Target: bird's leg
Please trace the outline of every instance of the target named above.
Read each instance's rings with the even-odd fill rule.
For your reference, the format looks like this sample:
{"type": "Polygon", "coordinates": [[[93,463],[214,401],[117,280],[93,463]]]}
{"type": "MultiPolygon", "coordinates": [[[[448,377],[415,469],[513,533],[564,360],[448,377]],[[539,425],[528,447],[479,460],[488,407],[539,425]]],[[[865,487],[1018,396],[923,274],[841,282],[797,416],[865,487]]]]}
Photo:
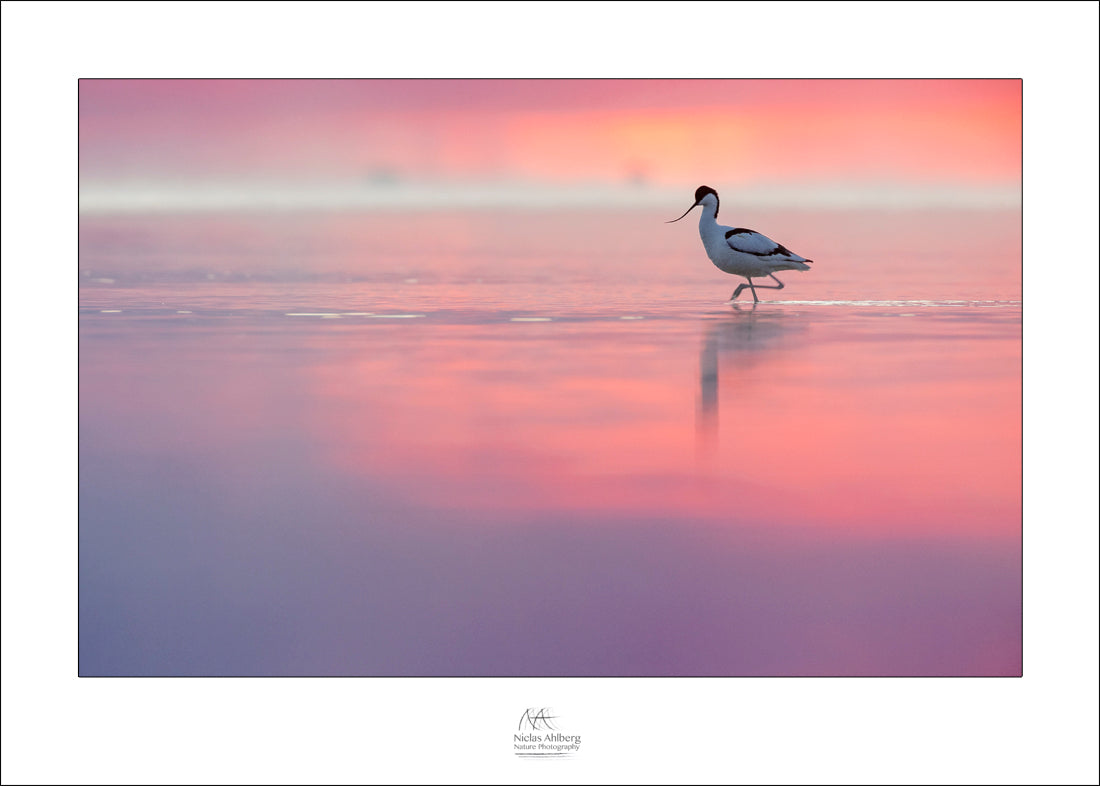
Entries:
{"type": "Polygon", "coordinates": [[[751,277],[746,277],[748,283],[740,284],[734,291],[730,298],[730,302],[737,299],[737,298],[744,288],[748,287],[752,290],[755,304],[759,302],[755,292],[755,288],[752,283],[751,277]]]}
{"type": "Polygon", "coordinates": [[[754,299],[754,303],[760,303],[756,293],[756,287],[768,289],[781,289],[786,288],[784,284],[772,274],[767,274],[776,282],[776,286],[764,285],[755,285],[752,280],[752,277],[746,276],[747,282],[739,285],[734,291],[731,296],[730,301],[736,300],[740,293],[747,287],[751,289],[754,299]]]}
{"type": "Polygon", "coordinates": [[[776,286],[764,285],[759,285],[760,288],[781,289],[785,288],[785,285],[778,279],[774,275],[769,273],[769,277],[773,279],[776,283],[776,286]]]}

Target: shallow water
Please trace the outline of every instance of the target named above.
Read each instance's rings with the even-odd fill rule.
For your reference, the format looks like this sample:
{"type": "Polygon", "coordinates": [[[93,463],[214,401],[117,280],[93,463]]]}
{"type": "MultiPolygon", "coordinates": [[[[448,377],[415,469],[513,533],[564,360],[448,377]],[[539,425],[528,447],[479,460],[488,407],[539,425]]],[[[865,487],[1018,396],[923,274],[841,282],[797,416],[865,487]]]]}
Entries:
{"type": "Polygon", "coordinates": [[[80,667],[83,674],[486,675],[1007,675],[1020,673],[1020,219],[1016,213],[770,215],[740,219],[817,262],[810,273],[787,273],[785,291],[761,291],[763,303],[723,303],[736,283],[706,261],[693,226],[640,212],[600,213],[84,218],[81,229],[80,354],[80,667]]]}

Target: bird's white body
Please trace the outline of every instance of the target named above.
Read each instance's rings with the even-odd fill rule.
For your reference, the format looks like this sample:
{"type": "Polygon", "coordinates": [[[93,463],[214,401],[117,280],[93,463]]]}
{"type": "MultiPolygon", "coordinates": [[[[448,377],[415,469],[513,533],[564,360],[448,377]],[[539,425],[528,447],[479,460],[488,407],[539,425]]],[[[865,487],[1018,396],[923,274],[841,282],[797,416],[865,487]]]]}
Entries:
{"type": "Polygon", "coordinates": [[[699,233],[706,252],[714,265],[726,273],[748,277],[765,277],[775,272],[785,270],[810,270],[809,260],[790,251],[762,234],[742,228],[735,228],[718,224],[716,219],[718,203],[714,195],[708,193],[700,203],[702,209],[699,222],[699,233]]]}
{"type": "Polygon", "coordinates": [[[796,254],[767,237],[749,229],[728,227],[717,223],[719,204],[717,192],[708,186],[700,186],[696,192],[696,202],[677,221],[681,219],[695,207],[702,207],[699,222],[699,233],[708,256],[715,266],[727,273],[745,277],[749,283],[739,285],[730,298],[732,302],[746,286],[751,287],[754,302],[758,302],[756,288],[781,289],[785,286],[773,274],[778,271],[789,270],[810,270],[812,261],[796,254]],[[754,285],[752,278],[770,277],[777,285],[754,285]]]}

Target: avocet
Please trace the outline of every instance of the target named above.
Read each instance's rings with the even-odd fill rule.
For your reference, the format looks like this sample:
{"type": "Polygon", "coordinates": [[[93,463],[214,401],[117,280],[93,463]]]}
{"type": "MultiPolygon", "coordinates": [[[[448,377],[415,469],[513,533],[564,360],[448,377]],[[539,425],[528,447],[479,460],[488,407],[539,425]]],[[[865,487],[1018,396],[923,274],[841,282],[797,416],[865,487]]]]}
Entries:
{"type": "Polygon", "coordinates": [[[752,230],[719,225],[716,220],[719,208],[719,198],[715,189],[704,185],[695,191],[695,201],[681,217],[665,223],[673,223],[682,219],[693,209],[698,206],[702,207],[699,225],[700,236],[707,254],[715,266],[727,273],[745,277],[748,284],[740,284],[731,295],[730,302],[736,299],[746,286],[750,288],[755,302],[760,302],[755,289],[782,289],[785,285],[773,274],[778,271],[789,270],[810,270],[811,260],[795,254],[769,238],[752,230]],[[770,277],[776,285],[754,285],[752,278],[770,277]]]}

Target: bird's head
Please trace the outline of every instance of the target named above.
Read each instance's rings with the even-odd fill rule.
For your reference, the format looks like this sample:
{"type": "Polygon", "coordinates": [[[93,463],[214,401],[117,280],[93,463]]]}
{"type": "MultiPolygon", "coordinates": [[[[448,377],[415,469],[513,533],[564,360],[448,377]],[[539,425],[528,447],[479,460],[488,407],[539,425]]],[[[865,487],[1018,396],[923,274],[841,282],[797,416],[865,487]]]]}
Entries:
{"type": "Polygon", "coordinates": [[[713,205],[715,209],[715,217],[717,217],[719,204],[718,194],[714,188],[704,185],[696,189],[694,203],[689,207],[687,211],[677,219],[665,223],[673,223],[680,220],[688,214],[695,206],[709,206],[713,205]]]}

